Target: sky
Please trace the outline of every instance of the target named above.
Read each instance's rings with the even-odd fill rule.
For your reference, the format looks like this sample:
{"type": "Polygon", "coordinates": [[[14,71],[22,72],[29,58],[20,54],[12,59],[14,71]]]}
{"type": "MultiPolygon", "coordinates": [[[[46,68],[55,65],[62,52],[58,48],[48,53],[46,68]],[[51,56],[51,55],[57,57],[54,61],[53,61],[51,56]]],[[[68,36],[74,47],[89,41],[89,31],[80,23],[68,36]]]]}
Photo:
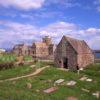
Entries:
{"type": "Polygon", "coordinates": [[[90,47],[90,48],[95,49],[99,49],[100,51],[100,0],[0,0],[0,48],[4,48],[6,49],[13,48],[14,45],[24,43],[31,45],[33,43],[31,42],[39,41],[42,39],[41,38],[48,35],[52,37],[55,44],[59,43],[63,35],[64,35],[78,39],[83,40],[85,40],[90,47]]]}

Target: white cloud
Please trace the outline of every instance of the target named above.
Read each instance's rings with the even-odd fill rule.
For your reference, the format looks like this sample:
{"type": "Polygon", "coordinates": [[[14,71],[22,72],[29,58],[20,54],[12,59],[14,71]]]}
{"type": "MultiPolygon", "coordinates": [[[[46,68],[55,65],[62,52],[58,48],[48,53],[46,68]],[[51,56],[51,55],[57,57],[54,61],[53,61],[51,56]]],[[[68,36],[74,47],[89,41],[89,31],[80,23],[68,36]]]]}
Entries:
{"type": "Polygon", "coordinates": [[[100,29],[94,28],[90,28],[86,30],[86,33],[94,34],[99,33],[100,35],[100,29]]]}
{"type": "Polygon", "coordinates": [[[83,29],[84,30],[80,29],[81,28],[77,25],[72,23],[62,22],[56,22],[58,23],[53,23],[47,26],[42,28],[41,31],[42,29],[41,34],[42,36],[49,35],[53,37],[54,37],[55,41],[58,42],[59,42],[62,36],[65,35],[76,38],[85,40],[89,45],[91,48],[96,49],[100,49],[99,42],[100,44],[100,29],[99,28],[95,28],[91,27],[93,28],[83,29]]]}
{"type": "Polygon", "coordinates": [[[6,7],[12,6],[15,7],[23,9],[29,9],[36,8],[34,9],[41,8],[45,1],[46,0],[0,0],[0,5],[6,7]]]}
{"type": "Polygon", "coordinates": [[[5,28],[1,28],[0,31],[0,47],[7,47],[5,46],[10,47],[11,45],[11,47],[16,44],[21,42],[25,42],[25,40],[27,44],[28,41],[33,41],[35,37],[35,35],[39,34],[38,33],[38,29],[36,27],[29,24],[24,24],[13,22],[7,22],[3,25],[1,25],[5,28]],[[9,42],[9,46],[8,44],[9,42]]]}
{"type": "Polygon", "coordinates": [[[50,24],[44,27],[36,27],[35,25],[25,24],[18,23],[14,22],[6,22],[5,24],[5,21],[1,21],[0,25],[1,24],[4,28],[1,28],[0,31],[0,45],[1,47],[5,46],[10,46],[11,44],[11,46],[15,44],[24,42],[27,43],[31,41],[31,42],[35,40],[38,40],[39,41],[41,37],[48,35],[53,37],[54,41],[58,43],[63,35],[65,35],[76,38],[80,39],[84,39],[90,46],[91,47],[94,49],[98,49],[99,48],[100,50],[99,42],[100,44],[100,29],[94,28],[90,28],[82,30],[78,25],[72,23],[64,22],[58,22],[50,24]],[[8,44],[9,42],[9,45],[8,44]]]}
{"type": "Polygon", "coordinates": [[[73,29],[74,31],[77,30],[78,27],[76,27],[78,26],[72,23],[62,22],[57,22],[55,23],[49,24],[48,26],[44,27],[40,30],[43,30],[41,31],[41,35],[50,35],[54,37],[59,37],[65,34],[72,33],[73,29]]]}
{"type": "Polygon", "coordinates": [[[89,44],[91,48],[100,50],[100,36],[96,36],[92,38],[88,41],[88,45],[89,44]]]}

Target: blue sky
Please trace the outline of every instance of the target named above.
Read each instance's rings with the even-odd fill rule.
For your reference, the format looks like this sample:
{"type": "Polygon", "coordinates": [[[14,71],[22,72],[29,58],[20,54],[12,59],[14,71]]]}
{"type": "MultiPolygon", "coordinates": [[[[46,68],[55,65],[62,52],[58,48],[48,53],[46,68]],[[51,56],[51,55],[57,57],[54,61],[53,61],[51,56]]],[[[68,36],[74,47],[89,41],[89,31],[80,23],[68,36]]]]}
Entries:
{"type": "Polygon", "coordinates": [[[58,43],[63,35],[65,35],[76,38],[80,39],[85,40],[92,49],[100,49],[100,44],[99,46],[100,40],[100,0],[0,0],[0,48],[11,48],[16,44],[21,43],[25,43],[30,44],[35,41],[40,41],[41,38],[46,35],[50,35],[54,40],[55,43],[58,43]]]}

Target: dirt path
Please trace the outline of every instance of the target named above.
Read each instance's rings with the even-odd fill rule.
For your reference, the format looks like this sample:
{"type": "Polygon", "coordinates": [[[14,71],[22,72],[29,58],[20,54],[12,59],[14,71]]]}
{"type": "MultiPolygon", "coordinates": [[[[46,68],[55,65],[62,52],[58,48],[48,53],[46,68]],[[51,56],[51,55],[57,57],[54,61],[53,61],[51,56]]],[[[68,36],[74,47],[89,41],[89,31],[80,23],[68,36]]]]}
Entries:
{"type": "Polygon", "coordinates": [[[17,77],[13,78],[6,79],[4,80],[0,80],[0,82],[8,81],[12,81],[24,78],[33,76],[38,74],[45,69],[49,67],[50,66],[46,66],[46,67],[39,68],[34,72],[30,74],[17,77]]]}

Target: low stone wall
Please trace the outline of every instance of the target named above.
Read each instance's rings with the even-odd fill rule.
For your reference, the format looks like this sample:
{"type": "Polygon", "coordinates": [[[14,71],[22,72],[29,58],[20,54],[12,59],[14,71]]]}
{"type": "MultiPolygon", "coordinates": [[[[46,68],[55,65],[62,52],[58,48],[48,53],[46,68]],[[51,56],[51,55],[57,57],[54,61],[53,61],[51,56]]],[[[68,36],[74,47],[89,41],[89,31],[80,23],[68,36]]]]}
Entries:
{"type": "Polygon", "coordinates": [[[54,56],[41,56],[43,57],[38,56],[34,58],[33,56],[33,60],[54,60],[54,56]]]}

